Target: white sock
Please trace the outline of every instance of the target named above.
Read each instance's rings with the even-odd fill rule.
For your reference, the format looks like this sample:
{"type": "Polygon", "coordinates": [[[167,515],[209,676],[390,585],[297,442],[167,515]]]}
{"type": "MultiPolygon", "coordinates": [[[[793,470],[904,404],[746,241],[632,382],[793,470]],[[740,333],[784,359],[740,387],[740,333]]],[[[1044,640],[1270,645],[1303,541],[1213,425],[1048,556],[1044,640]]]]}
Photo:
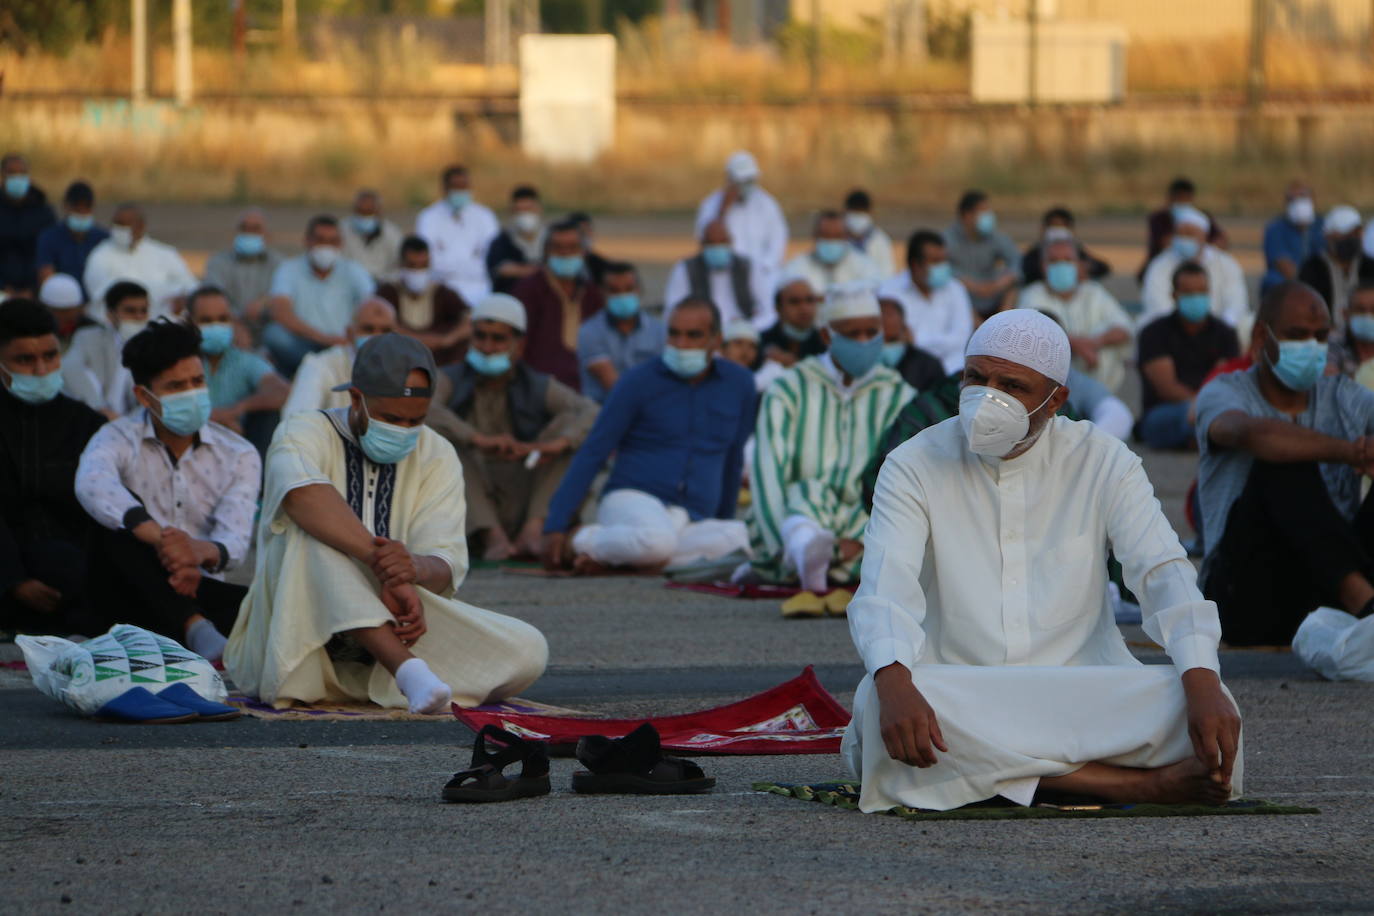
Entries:
{"type": "Polygon", "coordinates": [[[186,638],[187,648],[211,662],[221,660],[227,640],[209,619],[202,618],[191,625],[187,631],[186,638]]]}
{"type": "Polygon", "coordinates": [[[395,679],[398,686],[409,702],[409,711],[414,714],[430,714],[442,712],[451,702],[451,689],[439,679],[421,658],[411,658],[398,667],[395,673],[395,679]]]}
{"type": "Polygon", "coordinates": [[[785,520],[782,533],[785,539],[785,551],[787,558],[798,572],[800,588],[817,594],[826,591],[828,587],[827,577],[835,540],[834,535],[808,519],[794,516],[785,520]]]}

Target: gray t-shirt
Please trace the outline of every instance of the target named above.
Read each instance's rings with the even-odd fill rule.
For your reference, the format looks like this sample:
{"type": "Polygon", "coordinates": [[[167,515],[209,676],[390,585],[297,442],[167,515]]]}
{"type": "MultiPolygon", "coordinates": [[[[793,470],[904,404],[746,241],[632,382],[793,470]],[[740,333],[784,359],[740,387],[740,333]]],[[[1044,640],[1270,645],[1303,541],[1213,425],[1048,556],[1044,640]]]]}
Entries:
{"type": "MultiPolygon", "coordinates": [[[[1237,449],[1222,449],[1211,443],[1206,430],[1222,414],[1236,409],[1252,416],[1283,420],[1291,419],[1264,399],[1258,384],[1257,368],[1220,375],[1202,389],[1196,400],[1197,433],[1201,456],[1199,466],[1199,495],[1206,552],[1200,579],[1205,581],[1215,550],[1222,538],[1230,510],[1244,488],[1254,460],[1251,453],[1237,449]]],[[[1333,437],[1349,440],[1374,433],[1374,393],[1344,376],[1323,376],[1312,389],[1306,410],[1294,420],[1302,426],[1333,437]]],[[[1347,518],[1352,520],[1360,505],[1360,479],[1354,468],[1344,464],[1321,464],[1320,469],[1328,491],[1337,509],[1347,518]]]]}

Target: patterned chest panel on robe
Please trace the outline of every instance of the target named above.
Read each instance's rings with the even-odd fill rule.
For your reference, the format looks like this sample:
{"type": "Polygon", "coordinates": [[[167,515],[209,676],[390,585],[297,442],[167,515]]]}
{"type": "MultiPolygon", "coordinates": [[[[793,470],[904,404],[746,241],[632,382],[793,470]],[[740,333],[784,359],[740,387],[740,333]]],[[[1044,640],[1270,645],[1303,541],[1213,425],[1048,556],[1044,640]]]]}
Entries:
{"type": "Polygon", "coordinates": [[[334,414],[326,411],[343,444],[346,464],[346,478],[345,497],[350,507],[362,522],[377,536],[389,538],[391,509],[396,487],[396,464],[378,464],[370,461],[362,450],[340,426],[340,419],[334,414]],[[375,486],[370,493],[367,482],[370,469],[377,476],[375,486]]]}

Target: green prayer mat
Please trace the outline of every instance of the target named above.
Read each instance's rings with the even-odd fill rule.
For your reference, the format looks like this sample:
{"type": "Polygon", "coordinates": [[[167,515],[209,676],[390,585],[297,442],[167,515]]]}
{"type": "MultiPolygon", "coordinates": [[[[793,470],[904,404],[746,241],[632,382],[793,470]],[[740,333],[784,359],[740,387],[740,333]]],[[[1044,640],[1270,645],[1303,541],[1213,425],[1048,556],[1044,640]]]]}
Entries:
{"type": "MultiPolygon", "coordinates": [[[[883,813],[911,820],[1010,820],[1052,818],[1163,817],[1319,814],[1319,808],[1278,805],[1261,799],[1238,799],[1219,807],[1203,805],[1117,804],[1056,805],[1043,803],[1030,807],[985,802],[946,811],[939,811],[897,806],[883,813]]],[[[807,784],[757,782],[752,785],[753,790],[824,804],[847,810],[858,810],[860,784],[855,782],[830,782],[807,784]]]]}
{"type": "Polygon", "coordinates": [[[536,560],[511,559],[498,561],[494,561],[477,558],[471,558],[469,564],[470,569],[476,570],[497,569],[528,569],[541,568],[542,564],[536,560]]]}

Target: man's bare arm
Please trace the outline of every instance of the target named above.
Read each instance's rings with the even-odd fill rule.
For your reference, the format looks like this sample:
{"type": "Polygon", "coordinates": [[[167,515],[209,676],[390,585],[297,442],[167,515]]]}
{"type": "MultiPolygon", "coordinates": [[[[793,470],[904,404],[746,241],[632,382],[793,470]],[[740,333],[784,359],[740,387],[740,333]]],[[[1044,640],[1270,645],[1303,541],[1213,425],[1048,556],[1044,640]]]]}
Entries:
{"type": "Polygon", "coordinates": [[[312,484],[293,489],[284,497],[282,506],[288,517],[310,536],[351,557],[366,563],[371,560],[374,550],[373,536],[365,527],[333,486],[326,484],[312,484]]]}
{"type": "Polygon", "coordinates": [[[1246,451],[1263,461],[1275,463],[1320,462],[1349,464],[1363,466],[1365,457],[1361,439],[1353,442],[1323,434],[1287,421],[1252,416],[1240,410],[1232,410],[1221,414],[1209,425],[1207,434],[1212,443],[1222,448],[1246,451]]]}

